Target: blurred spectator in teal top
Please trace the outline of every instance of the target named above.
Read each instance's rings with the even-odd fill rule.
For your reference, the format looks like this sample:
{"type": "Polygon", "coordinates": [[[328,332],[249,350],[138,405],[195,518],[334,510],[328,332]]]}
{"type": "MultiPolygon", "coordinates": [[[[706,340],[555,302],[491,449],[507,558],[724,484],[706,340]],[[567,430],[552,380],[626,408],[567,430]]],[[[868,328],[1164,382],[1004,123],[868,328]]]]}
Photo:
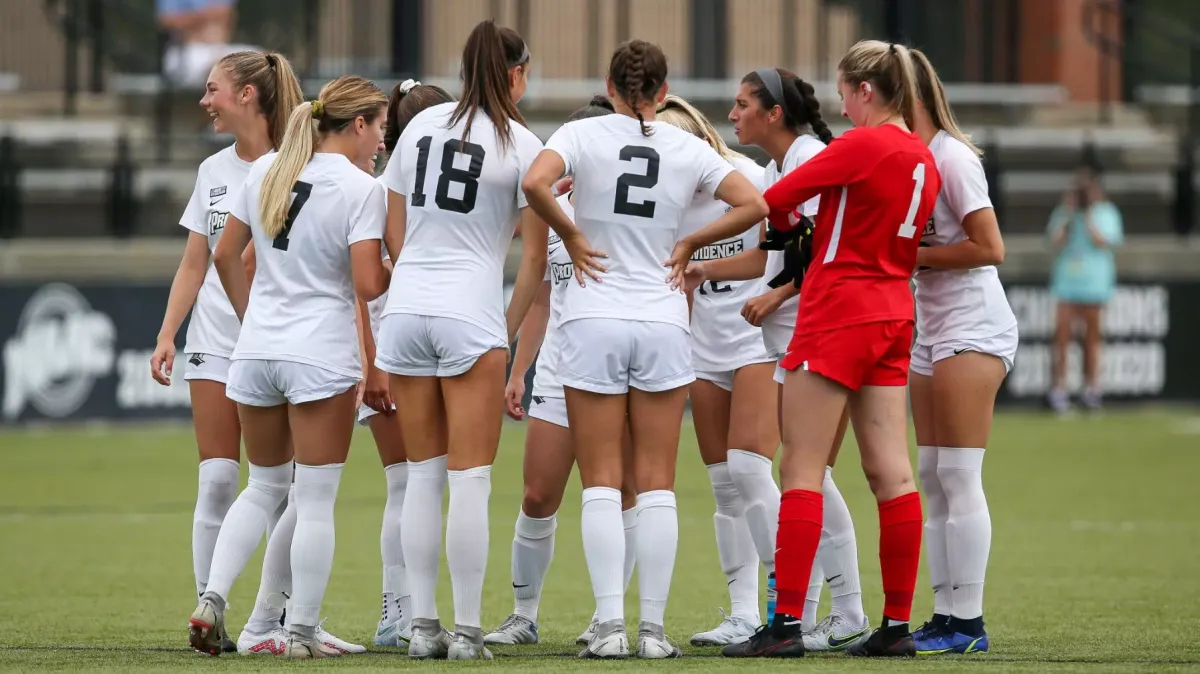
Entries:
{"type": "Polygon", "coordinates": [[[1075,328],[1081,323],[1084,328],[1084,388],[1081,402],[1089,409],[1098,409],[1101,402],[1099,367],[1101,343],[1101,310],[1115,292],[1116,278],[1113,249],[1124,241],[1121,213],[1102,191],[1098,170],[1085,166],[1078,173],[1075,185],[1064,196],[1063,201],[1052,213],[1047,230],[1057,254],[1052,273],[1051,293],[1057,300],[1053,385],[1050,396],[1050,404],[1058,413],[1067,411],[1070,405],[1067,388],[1067,353],[1075,328]]]}

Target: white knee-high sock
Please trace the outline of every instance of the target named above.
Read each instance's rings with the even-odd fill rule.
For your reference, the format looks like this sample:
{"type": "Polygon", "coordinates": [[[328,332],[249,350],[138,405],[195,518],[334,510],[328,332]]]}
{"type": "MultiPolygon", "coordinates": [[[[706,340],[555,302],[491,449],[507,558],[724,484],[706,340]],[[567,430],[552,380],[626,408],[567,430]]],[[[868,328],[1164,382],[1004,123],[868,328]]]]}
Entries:
{"type": "Polygon", "coordinates": [[[655,490],[638,494],[638,512],[637,545],[640,611],[640,621],[664,626],[664,617],[678,546],[678,517],[675,493],[665,490],[655,490]]]}
{"type": "Polygon", "coordinates": [[[343,464],[338,463],[316,466],[296,464],[295,493],[297,521],[291,549],[293,588],[287,620],[289,630],[299,627],[303,629],[314,628],[319,624],[321,606],[332,567],[335,545],[334,511],[343,464]]]}
{"type": "Polygon", "coordinates": [[[384,468],[387,491],[387,495],[381,527],[380,546],[383,571],[382,586],[382,604],[380,625],[388,625],[408,616],[410,597],[407,582],[401,537],[401,521],[408,478],[408,462],[399,462],[384,468]]]}
{"type": "Polygon", "coordinates": [[[744,450],[730,449],[727,455],[727,462],[730,474],[745,504],[745,519],[757,553],[768,574],[773,573],[775,568],[774,558],[781,494],[772,474],[772,461],[758,454],[744,450]]]}
{"type": "Polygon", "coordinates": [[[758,582],[759,576],[758,557],[745,520],[745,505],[737,488],[730,475],[727,463],[721,462],[707,467],[716,503],[714,522],[719,561],[726,576],[731,608],[730,614],[755,624],[759,624],[758,597],[758,582]]]}
{"type": "Polygon", "coordinates": [[[198,470],[199,481],[193,519],[192,536],[193,564],[197,595],[202,595],[207,588],[214,549],[223,520],[238,495],[239,463],[231,459],[215,458],[201,461],[198,470]]]}
{"type": "Polygon", "coordinates": [[[981,618],[983,610],[983,588],[990,548],[992,527],[981,476],[984,448],[953,448],[939,447],[937,473],[946,495],[949,514],[946,524],[947,557],[952,601],[950,616],[961,619],[981,618]]]}
{"type": "Polygon", "coordinates": [[[638,507],[636,503],[632,508],[621,511],[625,546],[623,567],[624,591],[627,592],[636,567],[637,555],[637,545],[638,507]]]}
{"type": "Polygon", "coordinates": [[[926,558],[933,592],[934,606],[934,613],[938,615],[950,616],[951,597],[947,555],[946,525],[949,514],[946,494],[938,475],[939,448],[934,446],[918,446],[918,471],[921,489],[925,497],[925,514],[924,533],[926,558]]]}
{"type": "Polygon", "coordinates": [[[584,489],[582,495],[581,530],[585,557],[597,606],[597,620],[601,622],[624,618],[624,585],[625,537],[622,523],[620,490],[606,487],[590,487],[584,489]]]}
{"type": "Polygon", "coordinates": [[[827,467],[822,486],[822,491],[824,506],[821,542],[817,552],[820,566],[830,588],[831,612],[841,615],[853,624],[860,625],[866,621],[862,603],[862,595],[854,525],[847,505],[832,478],[832,469],[827,467]]]}
{"type": "Polygon", "coordinates": [[[805,599],[803,611],[801,618],[801,631],[809,631],[816,627],[821,591],[825,581],[819,560],[814,560],[805,599]]]}
{"type": "Polygon", "coordinates": [[[227,513],[216,542],[206,592],[215,594],[226,601],[233,583],[240,574],[264,535],[271,515],[287,497],[292,480],[293,464],[289,462],[279,466],[267,467],[250,464],[247,487],[241,492],[227,513]]]}
{"type": "Polygon", "coordinates": [[[297,521],[297,512],[293,484],[285,509],[269,536],[263,560],[260,583],[254,608],[246,625],[246,630],[255,634],[262,634],[277,626],[284,612],[287,596],[291,594],[292,577],[291,566],[291,548],[297,521]]]}
{"type": "Polygon", "coordinates": [[[438,620],[436,600],[442,533],[442,502],[447,480],[446,457],[442,456],[420,462],[409,462],[409,477],[401,520],[401,539],[409,586],[412,597],[412,618],[438,620]]]}
{"type": "Polygon", "coordinates": [[[491,466],[481,466],[468,469],[448,471],[448,479],[450,496],[446,527],[446,545],[447,565],[451,576],[456,626],[480,628],[482,596],[489,549],[489,511],[491,466]]]}
{"type": "Polygon", "coordinates": [[[545,518],[530,518],[523,511],[518,514],[512,548],[511,574],[515,601],[514,613],[536,623],[542,587],[554,554],[556,519],[555,515],[545,518]]]}

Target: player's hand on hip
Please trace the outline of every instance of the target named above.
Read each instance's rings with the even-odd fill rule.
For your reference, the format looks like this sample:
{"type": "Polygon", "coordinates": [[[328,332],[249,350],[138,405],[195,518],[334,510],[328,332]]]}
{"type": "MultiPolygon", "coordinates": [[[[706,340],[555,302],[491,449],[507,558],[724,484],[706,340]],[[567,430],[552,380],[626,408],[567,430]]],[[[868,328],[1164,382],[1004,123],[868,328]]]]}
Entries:
{"type": "Polygon", "coordinates": [[[159,340],[150,359],[151,373],[152,378],[161,385],[170,386],[176,352],[173,340],[159,340]]]}
{"type": "Polygon", "coordinates": [[[689,263],[684,272],[684,288],[686,292],[692,292],[707,280],[707,270],[703,262],[696,262],[694,263],[689,263]]]}
{"type": "Polygon", "coordinates": [[[695,251],[695,246],[685,237],[679,240],[674,246],[671,256],[663,262],[663,266],[669,269],[666,279],[672,290],[686,291],[686,273],[691,262],[691,257],[695,251]]]}
{"type": "Polygon", "coordinates": [[[586,286],[586,279],[590,278],[598,283],[603,282],[599,275],[607,272],[607,267],[600,263],[598,259],[607,258],[607,254],[592,247],[581,232],[568,239],[563,239],[563,243],[573,263],[577,282],[582,286],[586,286]]]}

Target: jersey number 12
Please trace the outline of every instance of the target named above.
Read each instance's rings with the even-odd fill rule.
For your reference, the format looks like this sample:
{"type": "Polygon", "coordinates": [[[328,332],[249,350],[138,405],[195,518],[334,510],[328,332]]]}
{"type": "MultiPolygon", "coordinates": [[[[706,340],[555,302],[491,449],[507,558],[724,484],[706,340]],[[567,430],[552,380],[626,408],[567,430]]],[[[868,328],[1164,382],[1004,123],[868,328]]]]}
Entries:
{"type": "MultiPolygon", "coordinates": [[[[438,180],[435,201],[439,209],[464,214],[472,212],[476,204],[478,183],[486,153],[485,149],[480,145],[449,138],[443,145],[440,169],[441,174],[438,180]],[[470,157],[469,167],[465,169],[454,167],[454,161],[458,152],[470,157]],[[457,182],[463,186],[461,198],[449,197],[450,182],[457,182]]],[[[411,201],[413,206],[424,207],[427,195],[423,192],[426,176],[432,137],[426,136],[417,141],[418,155],[416,169],[416,178],[411,201]]]]}

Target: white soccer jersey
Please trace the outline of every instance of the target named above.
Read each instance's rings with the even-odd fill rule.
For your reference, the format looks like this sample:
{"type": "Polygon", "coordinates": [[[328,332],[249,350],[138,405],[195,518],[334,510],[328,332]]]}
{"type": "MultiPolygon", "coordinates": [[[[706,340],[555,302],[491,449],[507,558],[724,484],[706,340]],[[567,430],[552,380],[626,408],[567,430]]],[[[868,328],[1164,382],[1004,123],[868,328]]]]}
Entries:
{"type": "Polygon", "coordinates": [[[382,239],[386,216],[385,188],[341,154],[315,153],[295,184],[287,223],[280,235],[270,239],[263,230],[259,210],[262,182],[275,154],[256,161],[229,212],[251,227],[257,258],[255,277],[233,360],[277,360],[303,363],[355,378],[361,377],[361,364],[355,320],[356,297],[352,279],[349,246],[360,241],[382,239]]]}
{"type": "Polygon", "coordinates": [[[561,323],[584,318],[607,318],[670,323],[689,330],[686,297],[666,283],[667,270],[663,265],[680,237],[680,225],[698,190],[711,197],[724,178],[735,169],[703,141],[688,133],[663,122],[649,122],[653,135],[643,137],[638,120],[624,115],[610,115],[570,122],[554,133],[545,146],[562,156],[568,174],[573,174],[576,223],[593,247],[608,254],[603,263],[608,269],[600,283],[567,284],[561,323]]]}
{"type": "MultiPolygon", "coordinates": [[[[558,331],[566,288],[574,280],[574,266],[558,235],[551,234],[548,243],[548,261],[546,279],[551,285],[549,315],[545,335],[536,362],[532,395],[541,397],[560,398],[565,397],[564,389],[557,379],[557,366],[559,361],[561,336],[558,331]]],[[[569,194],[558,197],[558,202],[568,217],[574,221],[574,209],[569,200],[569,194]]]]}
{"type": "MultiPolygon", "coordinates": [[[[799,305],[799,297],[793,297],[782,304],[775,312],[763,321],[763,338],[767,349],[774,357],[782,357],[794,333],[799,305]]],[[[761,186],[763,193],[785,175],[809,160],[826,147],[822,141],[811,135],[800,135],[792,144],[786,153],[782,169],[772,160],[765,169],[761,186]]],[[[782,251],[768,251],[765,274],[758,286],[757,294],[761,295],[771,290],[767,283],[784,269],[784,255],[782,251]]],[[[819,197],[814,197],[800,206],[801,214],[815,219],[819,204],[819,197]]]]}
{"type": "MultiPolygon", "coordinates": [[[[230,205],[250,170],[251,164],[237,156],[235,145],[231,145],[207,158],[199,167],[196,184],[180,222],[186,228],[207,237],[210,257],[224,229],[230,205]]],[[[240,324],[211,260],[192,310],[184,349],[184,353],[202,353],[229,358],[237,342],[240,324]]]]}
{"type": "MultiPolygon", "coordinates": [[[[917,344],[931,345],[946,341],[991,337],[998,335],[1017,325],[995,267],[991,265],[967,270],[921,270],[916,275],[917,344]]],[[[942,185],[931,219],[925,227],[921,245],[945,245],[957,243],[967,238],[961,225],[964,218],[974,211],[991,207],[987,184],[980,159],[968,146],[941,130],[933,139],[929,147],[942,178],[942,185]]]]}
{"type": "MultiPolygon", "coordinates": [[[[367,303],[369,325],[373,338],[377,343],[379,331],[379,327],[388,296],[388,292],[384,292],[381,296],[374,300],[367,303]]],[[[382,258],[385,262],[389,260],[388,252],[385,244],[382,248],[382,258]]],[[[382,185],[383,183],[382,176],[376,179],[382,185]]]]}
{"type": "MultiPolygon", "coordinates": [[[[704,372],[717,372],[734,370],[751,363],[765,361],[766,355],[761,330],[748,323],[740,313],[745,302],[758,294],[760,282],[755,280],[734,282],[705,282],[694,291],[691,324],[695,369],[704,372]]],[[[692,259],[699,262],[730,257],[757,247],[760,235],[759,227],[753,227],[742,234],[704,247],[695,252],[692,259]]],[[[731,208],[727,204],[710,196],[698,194],[685,214],[681,235],[688,235],[720,217],[731,208]]],[[[740,157],[732,160],[733,166],[755,185],[761,185],[764,169],[748,158],[740,157]]]]}
{"type": "Polygon", "coordinates": [[[475,325],[507,344],[508,336],[504,313],[503,268],[520,210],[527,205],[520,183],[543,145],[525,126],[509,121],[514,145],[504,148],[492,122],[482,112],[475,115],[468,143],[461,144],[466,119],[446,127],[456,103],[446,103],[423,110],[406,127],[382,176],[386,188],[406,197],[407,217],[405,239],[394,268],[391,287],[383,315],[400,313],[453,318],[475,325]]]}

